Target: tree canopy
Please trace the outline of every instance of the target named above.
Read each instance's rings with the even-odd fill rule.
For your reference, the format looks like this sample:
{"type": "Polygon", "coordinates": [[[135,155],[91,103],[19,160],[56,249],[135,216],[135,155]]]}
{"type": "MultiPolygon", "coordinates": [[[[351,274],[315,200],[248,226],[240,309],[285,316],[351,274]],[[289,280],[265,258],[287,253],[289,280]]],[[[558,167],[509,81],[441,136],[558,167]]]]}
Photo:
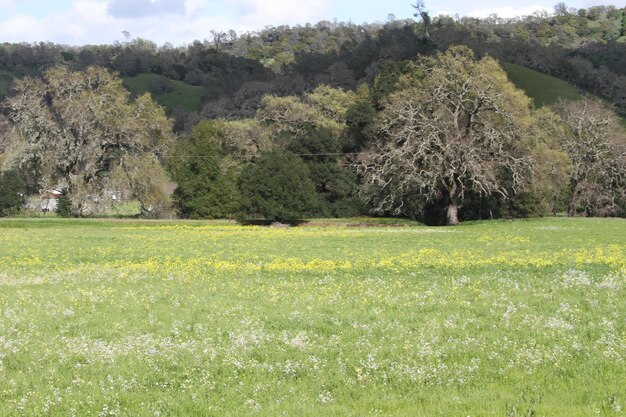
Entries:
{"type": "Polygon", "coordinates": [[[371,192],[370,200],[375,202],[377,210],[408,214],[406,210],[415,207],[414,199],[421,198],[430,201],[443,197],[448,201],[447,224],[458,224],[458,207],[468,190],[487,195],[498,193],[505,196],[514,191],[531,172],[531,161],[522,150],[524,129],[531,119],[530,100],[512,85],[496,61],[488,57],[476,59],[472,51],[465,47],[452,47],[445,53],[438,53],[434,58],[424,58],[411,73],[402,78],[400,89],[385,100],[378,122],[379,137],[361,160],[359,167],[371,192]]]}
{"type": "Polygon", "coordinates": [[[556,110],[563,120],[565,127],[562,137],[562,145],[572,162],[572,167],[569,184],[570,197],[567,211],[569,216],[573,216],[580,212],[589,215],[610,215],[621,214],[624,208],[624,200],[626,196],[626,136],[614,112],[599,100],[585,99],[577,102],[561,102],[556,106],[556,110]]]}
{"type": "Polygon", "coordinates": [[[173,143],[172,125],[161,107],[154,103],[148,94],[132,100],[118,76],[102,68],[92,66],[83,72],[72,72],[61,66],[46,71],[42,79],[26,77],[15,84],[15,95],[8,100],[11,118],[17,133],[7,148],[7,164],[22,167],[29,167],[36,175],[42,191],[61,184],[66,189],[72,204],[72,212],[77,215],[99,212],[112,201],[127,198],[137,198],[146,212],[153,212],[165,203],[166,199],[162,189],[165,176],[160,162],[168,153],[173,143]]]}
{"type": "Polygon", "coordinates": [[[269,151],[262,154],[255,163],[245,166],[239,178],[239,187],[242,198],[241,203],[241,217],[245,219],[263,219],[273,221],[285,221],[301,219],[310,215],[318,209],[319,199],[315,192],[315,188],[309,177],[309,170],[302,160],[297,156],[287,152],[277,151],[269,151]]]}
{"type": "Polygon", "coordinates": [[[0,217],[7,215],[20,209],[25,200],[26,189],[26,185],[18,172],[12,170],[10,171],[0,172],[0,217]]]}
{"type": "Polygon", "coordinates": [[[196,125],[188,137],[179,139],[169,165],[173,180],[177,182],[177,187],[173,195],[174,203],[182,218],[232,218],[238,210],[239,197],[237,187],[237,177],[241,167],[234,158],[235,154],[227,155],[228,148],[223,147],[224,127],[225,123],[218,121],[204,121],[196,125]]]}

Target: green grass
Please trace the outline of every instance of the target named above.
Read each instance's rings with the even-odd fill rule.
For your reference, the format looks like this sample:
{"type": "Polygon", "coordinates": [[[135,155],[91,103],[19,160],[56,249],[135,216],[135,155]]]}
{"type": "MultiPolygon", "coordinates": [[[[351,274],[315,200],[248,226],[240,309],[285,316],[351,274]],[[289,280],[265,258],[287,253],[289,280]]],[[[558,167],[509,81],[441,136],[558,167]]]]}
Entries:
{"type": "MultiPolygon", "coordinates": [[[[158,94],[152,94],[154,99],[170,111],[176,108],[181,108],[188,111],[197,111],[201,109],[201,100],[203,92],[202,87],[193,86],[177,80],[171,80],[173,89],[170,92],[158,94]]],[[[161,76],[154,74],[141,74],[131,77],[124,77],[124,85],[130,90],[133,95],[138,95],[151,90],[150,89],[151,84],[161,76]]]]}
{"type": "MultiPolygon", "coordinates": [[[[536,106],[541,106],[555,104],[559,99],[576,100],[583,98],[575,86],[555,77],[515,64],[505,63],[504,68],[508,75],[510,80],[519,88],[523,90],[528,96],[532,98],[536,106]]],[[[620,121],[626,129],[626,116],[620,114],[620,121]]]]}
{"type": "Polygon", "coordinates": [[[274,416],[281,415],[304,416],[620,416],[626,406],[626,221],[618,219],[582,219],[556,218],[520,221],[469,222],[453,228],[404,227],[318,227],[264,228],[212,222],[36,219],[0,219],[0,416],[274,416]]]}
{"type": "Polygon", "coordinates": [[[515,64],[505,63],[504,68],[512,82],[534,100],[535,105],[540,106],[553,104],[561,98],[563,99],[576,100],[583,98],[576,88],[572,85],[558,78],[515,64]]]}
{"type": "Polygon", "coordinates": [[[303,225],[313,225],[311,226],[319,225],[356,226],[415,226],[419,224],[416,221],[408,219],[375,217],[355,217],[353,218],[329,218],[307,219],[303,225]]]}

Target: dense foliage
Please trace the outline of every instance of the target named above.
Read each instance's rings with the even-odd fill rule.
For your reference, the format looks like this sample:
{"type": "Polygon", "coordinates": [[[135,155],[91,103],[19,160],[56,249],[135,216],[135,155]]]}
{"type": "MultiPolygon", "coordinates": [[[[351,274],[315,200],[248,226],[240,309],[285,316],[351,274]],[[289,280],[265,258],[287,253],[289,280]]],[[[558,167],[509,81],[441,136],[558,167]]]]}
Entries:
{"type": "Polygon", "coordinates": [[[182,218],[232,218],[238,209],[238,193],[236,180],[239,168],[236,162],[231,158],[223,154],[219,141],[220,129],[216,122],[204,121],[195,126],[190,136],[179,141],[176,149],[171,158],[170,167],[172,178],[178,184],[173,196],[174,203],[182,218]]]}
{"type": "Polygon", "coordinates": [[[521,217],[566,212],[570,215],[622,215],[626,214],[624,135],[616,116],[626,108],[624,10],[601,6],[576,10],[559,3],[552,14],[536,14],[515,19],[430,16],[423,2],[415,2],[417,20],[398,21],[390,15],[385,23],[362,25],[322,22],[315,25],[272,27],[246,34],[212,32],[215,39],[178,47],[137,39],[111,45],[69,47],[50,44],[0,44],[0,94],[9,96],[5,110],[16,130],[0,115],[0,162],[9,167],[17,164],[30,194],[60,183],[68,188],[73,213],[93,213],[108,205],[113,196],[138,199],[146,216],[165,208],[166,175],[162,167],[168,148],[175,149],[167,162],[176,213],[187,218],[245,217],[350,216],[368,213],[405,216],[436,224],[476,218],[521,217]],[[305,204],[281,213],[261,206],[254,172],[278,155],[306,178],[305,204]],[[574,124],[592,109],[610,124],[574,124]],[[589,99],[551,106],[561,98],[580,100],[586,91],[604,98],[605,103],[589,99]],[[179,137],[172,142],[169,120],[145,93],[164,106],[179,137]],[[594,149],[585,140],[604,131],[608,140],[594,149]],[[578,148],[596,156],[597,165],[591,166],[578,148]],[[534,104],[507,80],[511,80],[535,98],[534,104]],[[122,90],[122,81],[107,70],[118,71],[132,96],[122,90]],[[80,94],[73,94],[72,85],[83,86],[80,94]],[[60,137],[68,146],[49,140],[60,137]],[[84,80],[95,78],[97,87],[84,80]],[[543,72],[541,80],[532,69],[543,72]]]}
{"type": "Polygon", "coordinates": [[[173,142],[171,124],[160,106],[156,105],[148,94],[131,101],[119,78],[102,68],[92,67],[83,72],[71,72],[62,66],[47,70],[42,79],[26,77],[15,84],[16,94],[8,100],[8,108],[17,133],[7,148],[5,164],[10,167],[18,167],[33,171],[42,190],[62,185],[67,190],[72,206],[72,212],[77,215],[101,212],[114,200],[133,198],[138,200],[146,212],[154,212],[164,205],[165,197],[162,190],[164,175],[160,161],[168,152],[173,142]]]}
{"type": "Polygon", "coordinates": [[[255,164],[247,165],[243,170],[239,179],[239,185],[241,196],[241,210],[240,217],[244,219],[264,219],[274,221],[286,221],[300,219],[317,211],[319,203],[314,186],[310,179],[309,170],[301,159],[292,154],[278,151],[270,151],[261,154],[255,164]]]}
{"type": "Polygon", "coordinates": [[[10,171],[0,172],[0,217],[16,213],[21,207],[25,201],[26,186],[18,171],[10,171]]]}
{"type": "Polygon", "coordinates": [[[429,54],[437,50],[444,51],[452,44],[465,44],[482,56],[486,53],[503,62],[517,63],[566,80],[585,90],[605,97],[617,104],[622,110],[626,109],[626,43],[624,10],[609,6],[597,6],[577,10],[560,4],[552,15],[538,13],[528,16],[506,19],[495,16],[483,19],[467,17],[435,16],[428,18],[428,29],[424,30],[425,21],[395,20],[391,15],[385,23],[357,25],[348,23],[320,22],[314,25],[269,27],[258,32],[241,34],[213,32],[214,39],[178,47],[167,44],[160,46],[148,40],[139,38],[109,45],[71,47],[49,43],[0,45],[0,96],[5,94],[12,81],[26,75],[37,76],[54,65],[65,65],[74,70],[83,70],[91,66],[104,66],[127,77],[149,74],[160,76],[133,92],[151,91],[159,99],[164,98],[170,112],[178,121],[178,128],[189,129],[198,118],[239,118],[252,116],[263,94],[299,94],[322,83],[352,90],[361,82],[371,82],[386,63],[413,59],[418,54],[429,54]],[[164,97],[170,88],[179,89],[172,81],[180,82],[200,89],[201,110],[189,107],[183,102],[164,97]]]}

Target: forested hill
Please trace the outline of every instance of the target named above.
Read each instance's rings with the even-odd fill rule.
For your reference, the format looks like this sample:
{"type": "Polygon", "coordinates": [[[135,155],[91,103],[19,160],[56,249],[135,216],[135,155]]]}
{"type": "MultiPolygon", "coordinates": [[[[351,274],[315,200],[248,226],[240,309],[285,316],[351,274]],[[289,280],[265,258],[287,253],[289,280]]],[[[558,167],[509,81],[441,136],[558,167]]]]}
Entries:
{"type": "MultiPolygon", "coordinates": [[[[323,21],[313,25],[271,27],[259,32],[238,35],[234,32],[210,34],[211,40],[197,41],[185,46],[157,45],[149,40],[137,39],[111,45],[91,45],[72,47],[48,43],[0,45],[0,96],[7,94],[14,79],[27,75],[38,75],[54,65],[63,64],[75,71],[96,65],[117,71],[124,77],[126,85],[135,95],[148,90],[177,121],[176,130],[187,130],[198,120],[209,118],[239,119],[253,116],[263,95],[299,95],[321,84],[353,90],[362,82],[371,83],[380,72],[394,73],[401,70],[401,62],[448,48],[451,44],[465,44],[481,55],[488,54],[504,63],[520,65],[564,80],[578,88],[613,102],[622,113],[626,111],[626,10],[604,5],[577,10],[559,4],[552,15],[542,14],[512,19],[493,17],[483,19],[440,16],[431,19],[428,25],[410,20],[387,19],[386,23],[359,25],[323,21]]],[[[521,79],[531,90],[535,81],[521,79]]]]}

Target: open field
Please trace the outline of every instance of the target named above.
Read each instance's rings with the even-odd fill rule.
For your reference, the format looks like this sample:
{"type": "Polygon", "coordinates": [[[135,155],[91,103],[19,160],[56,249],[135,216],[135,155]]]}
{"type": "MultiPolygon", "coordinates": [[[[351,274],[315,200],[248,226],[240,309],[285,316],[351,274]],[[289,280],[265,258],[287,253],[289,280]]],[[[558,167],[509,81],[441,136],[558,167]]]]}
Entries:
{"type": "MultiPolygon", "coordinates": [[[[506,63],[502,65],[509,77],[516,87],[524,91],[526,95],[533,99],[536,106],[553,105],[560,99],[569,100],[581,100],[584,94],[573,85],[563,80],[531,69],[520,65],[510,63],[506,63]]],[[[625,129],[626,127],[626,115],[619,113],[620,120],[625,129]]]]}
{"type": "Polygon", "coordinates": [[[455,228],[399,227],[317,227],[273,228],[245,227],[224,223],[41,219],[0,221],[0,416],[369,416],[623,416],[626,405],[626,220],[611,219],[555,219],[466,223],[455,228]]]}
{"type": "Polygon", "coordinates": [[[509,63],[505,63],[503,66],[508,75],[510,80],[519,88],[523,90],[526,94],[534,100],[535,105],[540,106],[555,104],[559,99],[572,100],[577,100],[583,98],[574,86],[565,81],[547,74],[542,73],[520,65],[509,63]]]}
{"type": "MultiPolygon", "coordinates": [[[[172,91],[156,94],[152,94],[153,99],[170,111],[178,107],[188,111],[197,111],[201,109],[201,98],[204,90],[200,87],[191,85],[181,81],[175,80],[169,80],[172,87],[172,91]]],[[[138,95],[150,90],[151,83],[158,79],[160,75],[144,73],[131,77],[124,78],[124,83],[127,89],[133,94],[138,95]]]]}

